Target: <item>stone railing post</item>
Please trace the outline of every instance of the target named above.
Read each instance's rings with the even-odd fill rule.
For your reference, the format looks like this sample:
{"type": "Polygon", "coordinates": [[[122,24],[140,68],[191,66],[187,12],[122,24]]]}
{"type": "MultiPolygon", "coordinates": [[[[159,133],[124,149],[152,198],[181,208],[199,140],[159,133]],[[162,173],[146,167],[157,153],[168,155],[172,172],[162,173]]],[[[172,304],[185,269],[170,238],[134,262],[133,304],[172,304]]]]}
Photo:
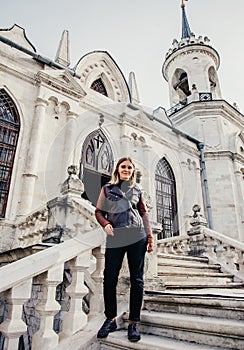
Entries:
{"type": "Polygon", "coordinates": [[[48,271],[38,276],[38,280],[42,285],[42,300],[37,304],[36,309],[40,316],[40,327],[38,331],[33,335],[32,342],[32,348],[36,350],[52,350],[58,345],[59,337],[57,333],[53,329],[54,316],[57,314],[60,309],[60,304],[56,300],[56,289],[57,285],[63,281],[63,275],[64,265],[63,263],[49,269],[48,271]]]}
{"type": "Polygon", "coordinates": [[[161,230],[158,228],[153,228],[152,230],[154,242],[154,251],[151,253],[146,255],[145,274],[145,279],[147,280],[157,277],[157,269],[158,265],[157,256],[158,251],[157,250],[157,237],[161,230]]]}
{"type": "Polygon", "coordinates": [[[93,255],[96,259],[96,268],[94,272],[93,272],[91,276],[95,283],[94,291],[91,293],[90,300],[90,314],[91,316],[96,315],[103,312],[103,279],[104,263],[105,247],[101,246],[96,248],[92,251],[93,255]]]}
{"type": "Polygon", "coordinates": [[[190,223],[192,227],[190,229],[187,233],[189,237],[189,255],[192,256],[203,256],[206,250],[205,238],[203,232],[204,227],[208,226],[207,225],[206,219],[199,213],[201,209],[199,205],[194,205],[192,209],[194,213],[190,223]]]}
{"type": "Polygon", "coordinates": [[[161,229],[157,227],[153,227],[152,231],[154,240],[154,248],[153,252],[149,253],[146,253],[145,262],[145,269],[144,267],[145,275],[145,289],[150,290],[164,290],[165,288],[164,282],[158,276],[158,257],[157,259],[158,251],[157,237],[161,230],[161,229]]]}
{"type": "Polygon", "coordinates": [[[82,301],[84,296],[88,293],[88,289],[84,283],[84,279],[85,271],[89,268],[90,264],[90,257],[91,253],[89,250],[82,253],[78,256],[67,263],[71,271],[72,275],[72,281],[70,285],[66,289],[67,294],[71,297],[70,302],[70,306],[69,311],[64,314],[63,319],[63,330],[60,336],[62,338],[67,337],[72,335],[78,331],[84,328],[87,323],[87,315],[83,312],[82,305],[82,301]]]}
{"type": "Polygon", "coordinates": [[[26,332],[27,328],[26,324],[23,322],[22,317],[23,309],[23,305],[31,296],[31,292],[32,280],[31,278],[12,288],[6,292],[6,299],[8,303],[8,314],[7,318],[0,326],[0,330],[5,337],[4,346],[4,350],[14,350],[18,349],[19,337],[26,332]]]}

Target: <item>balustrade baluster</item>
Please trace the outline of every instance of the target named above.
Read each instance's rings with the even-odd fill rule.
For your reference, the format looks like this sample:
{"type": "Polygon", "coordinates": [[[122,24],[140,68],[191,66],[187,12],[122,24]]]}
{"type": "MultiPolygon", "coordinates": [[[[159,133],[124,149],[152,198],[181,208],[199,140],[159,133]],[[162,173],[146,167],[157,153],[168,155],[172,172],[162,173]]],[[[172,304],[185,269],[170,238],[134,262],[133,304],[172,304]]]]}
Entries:
{"type": "Polygon", "coordinates": [[[224,255],[225,255],[225,262],[228,267],[234,269],[232,270],[236,270],[235,259],[234,259],[236,255],[235,249],[229,245],[228,244],[227,249],[224,255]]]}
{"type": "Polygon", "coordinates": [[[210,257],[216,257],[215,247],[216,243],[214,239],[213,238],[209,236],[205,236],[205,241],[206,255],[208,255],[210,257]]]}
{"type": "Polygon", "coordinates": [[[166,244],[167,248],[167,254],[175,254],[174,244],[175,243],[171,242],[166,244]]]}
{"type": "Polygon", "coordinates": [[[237,263],[239,267],[239,271],[240,273],[244,273],[244,252],[242,250],[238,250],[237,252],[238,256],[237,263]]]}
{"type": "Polygon", "coordinates": [[[38,331],[33,335],[32,344],[32,348],[36,350],[51,350],[55,348],[58,344],[59,338],[58,334],[53,330],[53,325],[54,317],[60,309],[60,304],[56,300],[56,289],[57,285],[63,281],[63,273],[64,265],[60,264],[51,268],[46,272],[38,276],[38,280],[42,286],[42,300],[37,304],[36,309],[40,316],[40,327],[38,331]]]}
{"type": "Polygon", "coordinates": [[[93,279],[95,282],[95,289],[90,298],[90,315],[95,315],[102,312],[103,308],[103,280],[104,260],[105,248],[103,247],[99,247],[94,249],[93,249],[92,253],[96,259],[96,267],[95,271],[91,275],[93,279]]]}
{"type": "Polygon", "coordinates": [[[8,314],[7,318],[0,326],[0,330],[5,337],[4,346],[3,350],[14,350],[18,349],[19,337],[26,332],[27,327],[22,319],[23,305],[31,296],[31,292],[32,280],[31,278],[22,283],[10,289],[9,291],[5,292],[6,296],[6,300],[8,303],[8,314]]]}
{"type": "Polygon", "coordinates": [[[183,248],[183,252],[185,255],[189,255],[188,254],[190,250],[189,243],[189,239],[186,239],[182,241],[183,248]]]}
{"type": "Polygon", "coordinates": [[[67,337],[71,335],[84,328],[87,323],[87,316],[84,312],[82,308],[82,301],[84,296],[88,293],[88,289],[84,283],[84,277],[85,271],[89,268],[90,264],[90,260],[91,252],[86,250],[74,259],[70,260],[67,264],[71,271],[72,275],[72,282],[66,290],[67,294],[71,297],[70,302],[70,306],[69,311],[64,314],[63,321],[63,329],[60,335],[61,338],[67,337]]]}
{"type": "Polygon", "coordinates": [[[217,240],[217,246],[215,250],[216,250],[216,255],[218,259],[220,262],[224,262],[225,261],[224,252],[225,254],[225,249],[223,245],[223,242],[219,240],[217,240]]]}

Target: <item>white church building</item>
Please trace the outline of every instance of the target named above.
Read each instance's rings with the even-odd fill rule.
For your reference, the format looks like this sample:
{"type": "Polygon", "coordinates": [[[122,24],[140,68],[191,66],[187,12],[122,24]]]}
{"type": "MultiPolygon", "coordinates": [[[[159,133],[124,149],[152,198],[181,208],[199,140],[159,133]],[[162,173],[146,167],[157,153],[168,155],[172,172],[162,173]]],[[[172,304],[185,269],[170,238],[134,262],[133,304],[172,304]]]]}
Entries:
{"type": "MultiPolygon", "coordinates": [[[[69,52],[69,33],[64,31],[54,60],[44,57],[36,51],[34,44],[29,41],[27,31],[16,24],[7,29],[0,29],[0,264],[14,256],[15,264],[29,260],[31,249],[39,250],[33,256],[46,253],[51,249],[59,249],[60,243],[69,245],[76,235],[99,228],[94,217],[94,208],[101,186],[108,181],[118,158],[125,156],[131,156],[137,167],[137,182],[143,189],[155,238],[160,242],[177,242],[186,237],[192,228],[193,211],[208,232],[215,232],[226,238],[226,242],[235,242],[230,250],[237,249],[239,243],[239,271],[243,269],[244,217],[243,203],[244,187],[244,142],[243,115],[236,106],[223,99],[218,71],[220,60],[219,55],[207,37],[198,36],[191,32],[183,3],[182,10],[182,34],[180,40],[174,40],[162,63],[162,78],[168,82],[170,107],[167,111],[162,105],[150,113],[141,106],[135,74],[131,71],[128,82],[116,62],[107,51],[93,51],[80,58],[74,67],[70,67],[69,52]]],[[[13,332],[2,322],[0,330],[10,342],[13,332]]],[[[2,286],[1,292],[15,287],[16,278],[2,286]]],[[[32,349],[39,349],[38,335],[33,337],[32,349]]],[[[156,265],[155,260],[148,263],[148,269],[152,272],[156,265]]],[[[51,336],[51,344],[58,345],[57,334],[51,336]]],[[[26,278],[20,272],[17,282],[26,283],[26,278]]],[[[42,266],[32,276],[50,269],[42,266]]],[[[61,282],[61,277],[55,279],[56,285],[61,282]]],[[[67,319],[66,326],[74,323],[67,319]]],[[[43,330],[48,324],[40,323],[43,330]]],[[[101,273],[96,280],[101,282],[101,273]]],[[[15,340],[23,334],[21,330],[15,340]]],[[[67,261],[68,257],[63,259],[62,264],[67,261]]],[[[29,299],[28,294],[21,299],[29,299]]],[[[15,349],[9,345],[6,349],[15,349]]]]}

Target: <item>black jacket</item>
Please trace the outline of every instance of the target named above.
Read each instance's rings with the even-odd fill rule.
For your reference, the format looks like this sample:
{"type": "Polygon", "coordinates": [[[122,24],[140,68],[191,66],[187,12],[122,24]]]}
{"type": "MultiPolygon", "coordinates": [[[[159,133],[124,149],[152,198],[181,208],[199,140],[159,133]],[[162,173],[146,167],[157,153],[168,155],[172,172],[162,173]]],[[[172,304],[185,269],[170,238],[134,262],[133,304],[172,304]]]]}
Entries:
{"type": "Polygon", "coordinates": [[[147,235],[151,235],[151,231],[149,223],[147,211],[140,188],[136,185],[131,188],[127,187],[125,192],[123,192],[120,185],[106,184],[102,188],[99,196],[95,213],[96,218],[102,227],[104,227],[108,224],[110,224],[115,228],[140,228],[144,227],[147,235]]]}

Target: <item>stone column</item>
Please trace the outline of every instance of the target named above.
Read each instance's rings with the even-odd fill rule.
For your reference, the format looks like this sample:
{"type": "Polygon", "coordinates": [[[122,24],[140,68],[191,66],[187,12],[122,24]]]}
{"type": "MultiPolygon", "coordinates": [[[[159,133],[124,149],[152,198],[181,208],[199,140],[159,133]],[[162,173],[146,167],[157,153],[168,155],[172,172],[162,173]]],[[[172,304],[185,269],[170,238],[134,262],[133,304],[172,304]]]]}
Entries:
{"type": "Polygon", "coordinates": [[[75,130],[76,124],[76,119],[78,115],[74,112],[68,111],[67,119],[67,123],[65,127],[65,141],[64,158],[64,162],[62,168],[66,170],[67,169],[69,165],[73,164],[75,141],[75,134],[76,128],[75,130]]]}
{"type": "Polygon", "coordinates": [[[38,168],[39,156],[41,148],[42,137],[45,117],[45,113],[48,102],[42,98],[38,97],[36,101],[35,112],[33,119],[30,140],[28,155],[26,165],[26,169],[23,175],[23,181],[21,198],[21,202],[20,215],[26,215],[31,211],[34,191],[35,184],[38,174],[38,168]]]}
{"type": "Polygon", "coordinates": [[[143,144],[143,150],[142,167],[143,165],[142,172],[142,177],[144,178],[144,182],[145,184],[145,179],[147,179],[146,185],[144,189],[148,194],[148,196],[151,192],[150,184],[151,182],[151,177],[152,175],[154,179],[154,174],[155,173],[151,174],[152,168],[150,161],[150,157],[151,155],[152,147],[145,144],[144,146],[143,144]],[[150,172],[150,176],[149,174],[150,172]]]}

